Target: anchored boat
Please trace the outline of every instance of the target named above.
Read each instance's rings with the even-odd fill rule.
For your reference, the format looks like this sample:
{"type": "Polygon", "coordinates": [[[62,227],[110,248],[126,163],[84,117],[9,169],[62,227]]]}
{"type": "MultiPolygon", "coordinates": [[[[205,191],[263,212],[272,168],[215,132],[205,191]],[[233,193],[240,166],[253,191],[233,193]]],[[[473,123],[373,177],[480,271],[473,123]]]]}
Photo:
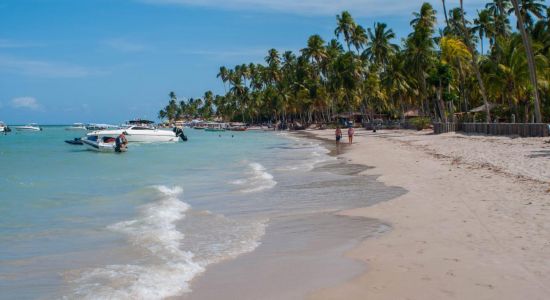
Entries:
{"type": "Polygon", "coordinates": [[[110,137],[115,138],[124,133],[128,142],[175,142],[180,139],[187,140],[186,136],[185,136],[182,128],[176,128],[173,130],[165,130],[157,129],[151,126],[139,125],[128,125],[119,129],[109,130],[104,130],[94,131],[86,135],[91,136],[110,137]]]}
{"type": "Polygon", "coordinates": [[[6,133],[11,131],[11,129],[1,121],[0,122],[0,133],[6,133]]]}
{"type": "Polygon", "coordinates": [[[18,126],[14,128],[18,131],[42,131],[42,128],[40,127],[35,123],[33,123],[23,126],[18,126]]]}
{"type": "Polygon", "coordinates": [[[74,123],[72,126],[64,128],[66,129],[64,130],[73,131],[83,131],[87,130],[86,126],[82,123],[74,123]]]}

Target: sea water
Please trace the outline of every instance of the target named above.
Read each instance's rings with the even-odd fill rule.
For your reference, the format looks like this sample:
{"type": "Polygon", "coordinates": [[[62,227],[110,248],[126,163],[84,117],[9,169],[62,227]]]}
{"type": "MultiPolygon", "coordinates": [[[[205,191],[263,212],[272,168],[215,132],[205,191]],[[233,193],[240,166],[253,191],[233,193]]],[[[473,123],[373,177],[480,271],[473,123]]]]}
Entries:
{"type": "Polygon", "coordinates": [[[28,299],[43,298],[88,299],[158,299],[191,293],[191,280],[214,264],[253,251],[259,246],[271,219],[280,216],[361,206],[365,204],[369,195],[363,184],[346,175],[314,170],[315,166],[334,163],[335,159],[321,143],[284,133],[254,131],[242,132],[208,132],[190,129],[185,130],[190,141],[176,143],[130,144],[127,153],[97,153],[62,141],[84,134],[56,126],[46,126],[42,132],[13,132],[0,138],[0,298],[28,299]]]}

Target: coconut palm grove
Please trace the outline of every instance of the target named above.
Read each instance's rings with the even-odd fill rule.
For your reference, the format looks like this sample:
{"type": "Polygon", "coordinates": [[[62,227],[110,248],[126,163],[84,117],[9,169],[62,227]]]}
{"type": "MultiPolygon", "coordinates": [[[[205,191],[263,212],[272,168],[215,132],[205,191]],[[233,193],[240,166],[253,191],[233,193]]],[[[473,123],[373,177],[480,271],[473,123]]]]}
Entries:
{"type": "Polygon", "coordinates": [[[427,2],[411,14],[410,33],[399,42],[389,24],[375,23],[371,29],[357,24],[350,12],[344,11],[336,17],[334,36],[329,41],[316,34],[310,36],[300,53],[275,49],[268,50],[263,64],[245,63],[233,67],[221,66],[217,75],[225,87],[225,95],[215,95],[208,90],[202,98],[182,101],[172,92],[167,106],[159,112],[159,118],[171,121],[178,119],[200,117],[252,123],[270,122],[284,124],[330,124],[339,116],[349,114],[361,115],[364,121],[373,120],[382,116],[389,120],[403,120],[408,115],[435,122],[449,122],[453,121],[538,123],[550,121],[550,10],[543,0],[496,0],[489,2],[474,16],[465,15],[462,0],[459,6],[449,8],[444,0],[440,3],[444,13],[444,28],[437,28],[436,8],[427,2]]]}

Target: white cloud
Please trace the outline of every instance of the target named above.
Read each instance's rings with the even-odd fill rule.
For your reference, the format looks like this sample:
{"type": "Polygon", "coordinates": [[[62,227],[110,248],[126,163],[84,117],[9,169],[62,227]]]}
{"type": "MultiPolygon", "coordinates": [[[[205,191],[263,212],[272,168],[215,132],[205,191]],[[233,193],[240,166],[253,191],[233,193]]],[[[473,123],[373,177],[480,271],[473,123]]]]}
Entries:
{"type": "Polygon", "coordinates": [[[179,52],[183,54],[193,55],[213,57],[221,58],[240,57],[259,56],[263,56],[267,55],[267,50],[273,47],[267,47],[263,48],[238,49],[217,50],[213,50],[209,49],[210,50],[198,49],[186,49],[179,52]]]}
{"type": "MultiPolygon", "coordinates": [[[[335,15],[344,10],[348,10],[355,16],[368,16],[372,17],[381,16],[388,16],[409,15],[420,8],[424,0],[347,0],[238,0],[137,0],[145,3],[154,4],[165,4],[180,5],[238,10],[257,11],[269,11],[305,15],[335,15]]],[[[468,10],[474,7],[479,9],[487,0],[472,0],[465,3],[465,9],[468,10]]],[[[441,1],[434,0],[429,1],[439,11],[441,6],[441,1]]],[[[458,0],[448,0],[448,8],[457,6],[459,2],[458,0]]]]}
{"type": "Polygon", "coordinates": [[[26,48],[43,46],[42,44],[26,42],[12,41],[14,40],[4,39],[0,38],[0,49],[3,48],[26,48]]]}
{"type": "Polygon", "coordinates": [[[117,38],[113,39],[109,39],[102,42],[102,44],[103,44],[111,48],[121,52],[141,52],[146,50],[149,48],[144,45],[138,43],[132,42],[122,38],[117,38]]]}
{"type": "Polygon", "coordinates": [[[0,55],[0,72],[7,72],[32,76],[55,78],[74,78],[85,77],[96,74],[103,73],[103,71],[96,70],[80,66],[57,62],[21,59],[14,57],[0,55]]]}
{"type": "Polygon", "coordinates": [[[21,108],[33,110],[40,110],[42,107],[34,97],[30,97],[26,96],[25,97],[21,97],[15,98],[11,100],[11,106],[15,108],[21,108]]]}

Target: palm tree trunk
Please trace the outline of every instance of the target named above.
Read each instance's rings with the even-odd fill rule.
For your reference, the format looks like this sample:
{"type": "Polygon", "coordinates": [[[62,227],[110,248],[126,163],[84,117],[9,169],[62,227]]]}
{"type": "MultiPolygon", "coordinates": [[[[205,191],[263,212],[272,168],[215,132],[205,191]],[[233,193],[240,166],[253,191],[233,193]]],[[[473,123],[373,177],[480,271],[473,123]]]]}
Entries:
{"type": "Polygon", "coordinates": [[[487,96],[485,88],[477,62],[477,56],[470,42],[469,35],[466,26],[464,17],[463,0],[460,0],[461,18],[463,29],[464,38],[467,46],[472,56],[472,66],[474,69],[480,89],[484,103],[486,115],[486,123],[490,123],[491,118],[490,115],[490,109],[488,103],[487,96]]]}
{"type": "Polygon", "coordinates": [[[538,86],[536,74],[536,70],[534,60],[534,56],[530,40],[525,29],[525,27],[522,16],[520,12],[517,0],[512,0],[513,5],[516,16],[526,52],[529,71],[530,80],[533,87],[534,106],[535,112],[535,122],[538,123],[542,122],[542,118],[540,108],[540,102],[538,92],[538,86]]]}
{"type": "Polygon", "coordinates": [[[447,27],[450,27],[449,24],[447,13],[445,0],[442,0],[443,7],[445,20],[446,22],[447,27]]]}

